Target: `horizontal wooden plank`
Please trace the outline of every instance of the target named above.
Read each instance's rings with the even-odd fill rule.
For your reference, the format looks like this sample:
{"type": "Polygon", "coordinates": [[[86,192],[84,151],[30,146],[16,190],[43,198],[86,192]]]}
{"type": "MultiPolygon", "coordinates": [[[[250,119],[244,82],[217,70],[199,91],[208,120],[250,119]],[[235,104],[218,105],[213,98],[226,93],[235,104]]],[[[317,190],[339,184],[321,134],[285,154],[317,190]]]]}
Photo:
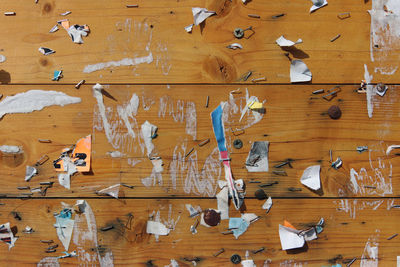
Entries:
{"type": "MultiPolygon", "coordinates": [[[[249,253],[259,267],[265,260],[270,259],[273,267],[286,262],[288,266],[300,265],[325,266],[357,258],[356,265],[360,264],[361,258],[371,259],[366,250],[367,245],[378,247],[378,261],[381,266],[395,266],[400,238],[386,239],[398,231],[397,223],[399,216],[397,209],[387,210],[387,206],[399,201],[383,200],[378,206],[374,201],[358,200],[347,200],[347,213],[340,201],[311,199],[291,200],[274,200],[274,205],[267,215],[261,208],[262,202],[255,200],[246,200],[246,212],[259,214],[262,218],[250,225],[247,231],[237,239],[230,235],[221,234],[228,226],[228,221],[224,220],[218,227],[209,228],[199,225],[197,234],[192,235],[189,229],[196,219],[189,217],[184,204],[198,205],[203,209],[216,207],[216,200],[93,200],[87,200],[96,220],[91,219],[88,225],[99,228],[112,225],[113,229],[105,232],[88,230],[84,214],[75,217],[76,228],[73,233],[69,251],[79,251],[79,257],[58,260],[64,266],[91,265],[97,263],[96,246],[102,251],[102,256],[112,250],[115,266],[143,266],[151,259],[156,266],[168,265],[171,259],[175,259],[182,266],[191,266],[191,262],[184,259],[199,258],[198,266],[231,266],[229,259],[231,255],[236,253],[245,258],[246,249],[250,251],[265,247],[265,251],[255,254],[249,253]],[[278,227],[286,219],[299,229],[305,229],[317,223],[321,217],[325,218],[325,227],[318,239],[307,243],[307,248],[293,253],[282,251],[279,240],[278,227]],[[161,221],[173,229],[168,236],[160,236],[157,243],[154,236],[147,234],[145,228],[146,222],[151,215],[155,215],[159,212],[161,221]],[[133,215],[132,224],[126,227],[129,212],[133,215]],[[226,251],[217,257],[211,256],[222,248],[226,251]]],[[[12,226],[16,226],[18,239],[10,252],[5,244],[0,244],[0,260],[12,266],[26,266],[35,264],[45,257],[61,255],[63,248],[54,228],[55,219],[52,213],[62,210],[61,201],[73,206],[74,200],[48,200],[0,200],[6,204],[0,207],[0,223],[10,222],[12,226]],[[48,254],[44,252],[48,246],[39,240],[54,240],[59,246],[56,253],[48,254]],[[36,232],[29,234],[20,232],[28,225],[36,232]],[[22,220],[15,220],[11,212],[17,212],[22,220]]],[[[240,213],[231,207],[230,217],[239,217],[240,213]]]]}
{"type": "MultiPolygon", "coordinates": [[[[0,16],[0,23],[4,38],[1,48],[7,59],[1,66],[0,80],[4,83],[51,83],[54,70],[63,69],[64,77],[60,81],[73,83],[85,78],[89,82],[150,83],[197,83],[208,82],[215,83],[236,81],[250,69],[255,73],[251,78],[266,77],[266,83],[289,83],[289,61],[281,48],[274,42],[281,34],[292,40],[302,38],[304,42],[291,51],[291,58],[303,59],[313,73],[313,83],[335,83],[339,82],[358,83],[364,78],[364,64],[368,64],[371,74],[376,67],[397,67],[398,58],[395,43],[385,46],[383,52],[375,48],[375,53],[386,53],[384,57],[375,56],[376,61],[371,63],[370,46],[370,16],[367,12],[371,7],[371,1],[364,3],[354,0],[344,0],[332,1],[325,7],[313,13],[309,13],[311,1],[300,1],[292,3],[282,0],[272,2],[252,1],[245,5],[240,0],[228,1],[155,1],[135,1],[140,8],[126,8],[127,1],[58,1],[42,0],[37,3],[19,0],[5,3],[2,9],[16,11],[16,16],[0,16]],[[72,43],[65,30],[49,33],[50,29],[61,19],[69,19],[72,24],[88,24],[91,32],[81,45],[72,43]],[[195,26],[192,34],[185,33],[184,27],[193,22],[191,7],[204,7],[216,11],[217,15],[209,18],[203,27],[195,26]],[[251,37],[238,40],[233,36],[233,30],[238,27],[245,28],[253,26],[255,32],[251,37]],[[40,46],[49,47],[57,52],[46,57],[38,52],[40,46]],[[243,45],[243,49],[229,50],[226,46],[237,41],[243,45]],[[352,17],[340,21],[337,14],[350,11],[352,17]],[[259,14],[261,19],[250,18],[247,14],[259,14]],[[281,13],[286,15],[275,20],[270,17],[281,13]],[[59,15],[67,10],[73,12],[65,17],[59,15]],[[334,42],[329,41],[338,34],[342,36],[334,42]],[[135,66],[116,66],[120,64],[130,64],[135,66]],[[101,70],[88,73],[97,68],[101,70]]],[[[400,82],[396,75],[381,75],[375,72],[373,81],[400,82]]]]}
{"type": "MultiPolygon", "coordinates": [[[[122,188],[123,194],[128,197],[151,197],[180,196],[213,197],[217,189],[217,180],[224,180],[224,172],[220,164],[209,113],[221,102],[229,100],[229,92],[238,89],[237,85],[205,86],[200,85],[142,86],[126,86],[118,85],[106,86],[106,90],[115,100],[104,96],[104,104],[107,111],[107,120],[112,130],[108,139],[105,133],[102,120],[98,112],[98,105],[92,94],[91,86],[87,85],[78,90],[70,86],[2,86],[0,91],[7,95],[34,89],[54,90],[81,97],[83,102],[62,107],[50,107],[32,113],[5,115],[1,121],[0,145],[20,145],[24,153],[16,155],[3,153],[0,158],[0,174],[4,183],[0,190],[0,194],[17,195],[25,191],[16,190],[18,185],[36,187],[42,181],[57,181],[52,162],[60,156],[62,149],[73,144],[80,138],[89,134],[93,134],[93,155],[91,173],[72,176],[71,190],[67,190],[56,183],[48,192],[47,196],[95,196],[95,191],[119,183],[133,185],[136,189],[122,188]],[[161,179],[151,179],[148,187],[144,186],[144,178],[152,176],[152,165],[147,156],[139,130],[146,120],[158,127],[158,137],[153,140],[158,155],[162,157],[164,168],[161,179]],[[135,138],[130,135],[117,110],[127,104],[134,93],[139,99],[138,114],[130,121],[135,138]],[[40,173],[29,182],[24,181],[26,165],[34,165],[45,153],[51,159],[37,168],[40,173]],[[186,131],[188,111],[192,110],[195,105],[196,123],[195,134],[186,131]],[[208,137],[211,142],[201,147],[196,144],[208,137]],[[110,155],[114,151],[119,151],[123,157],[113,159],[110,155]],[[39,143],[37,139],[50,139],[53,143],[39,143]],[[206,96],[210,96],[209,107],[205,108],[206,96]],[[185,157],[193,147],[193,152],[185,157]]],[[[240,93],[233,94],[237,108],[229,117],[225,126],[233,173],[236,179],[244,179],[247,185],[247,196],[252,196],[260,184],[278,181],[279,183],[264,189],[274,197],[335,196],[399,196],[399,158],[393,152],[387,157],[385,151],[389,145],[398,144],[399,119],[398,88],[392,85],[384,97],[375,96],[372,101],[375,108],[372,118],[368,118],[365,94],[357,94],[352,86],[343,86],[338,96],[329,102],[311,93],[322,86],[294,86],[259,85],[247,87],[249,96],[257,96],[260,102],[265,100],[266,113],[261,121],[245,129],[245,133],[235,137],[229,129],[241,129],[253,121],[252,115],[246,115],[239,123],[239,114],[245,103],[246,87],[240,87],[240,93]],[[249,173],[245,168],[245,161],[253,141],[269,141],[269,173],[249,173]],[[322,164],[321,179],[323,192],[315,193],[302,186],[299,180],[305,168],[316,164],[322,164]],[[325,111],[333,104],[339,105],[343,116],[338,120],[331,120],[325,111]],[[331,168],[329,149],[335,161],[338,156],[343,160],[343,167],[337,170],[331,168]],[[289,158],[293,159],[292,168],[285,166],[279,169],[273,167],[289,158]],[[239,137],[244,144],[242,149],[234,149],[231,142],[239,137]],[[355,171],[355,181],[359,188],[358,192],[350,180],[351,168],[355,171]],[[369,151],[360,154],[356,150],[356,146],[368,146],[369,151]],[[280,176],[273,172],[283,170],[288,176],[280,176]],[[289,188],[301,188],[300,192],[292,192],[289,188]],[[249,183],[256,180],[261,183],[249,183]]]]}

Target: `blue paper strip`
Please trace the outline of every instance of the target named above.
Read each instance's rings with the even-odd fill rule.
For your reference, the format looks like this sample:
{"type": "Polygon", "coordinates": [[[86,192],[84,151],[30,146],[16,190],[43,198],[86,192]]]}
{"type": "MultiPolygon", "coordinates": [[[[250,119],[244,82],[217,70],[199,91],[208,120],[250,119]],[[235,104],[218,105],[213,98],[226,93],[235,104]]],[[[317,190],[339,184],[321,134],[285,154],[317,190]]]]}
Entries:
{"type": "Polygon", "coordinates": [[[222,116],[223,110],[221,105],[219,105],[211,114],[212,121],[214,133],[218,144],[218,148],[220,152],[225,151],[227,151],[223,125],[222,124],[222,116]]]}

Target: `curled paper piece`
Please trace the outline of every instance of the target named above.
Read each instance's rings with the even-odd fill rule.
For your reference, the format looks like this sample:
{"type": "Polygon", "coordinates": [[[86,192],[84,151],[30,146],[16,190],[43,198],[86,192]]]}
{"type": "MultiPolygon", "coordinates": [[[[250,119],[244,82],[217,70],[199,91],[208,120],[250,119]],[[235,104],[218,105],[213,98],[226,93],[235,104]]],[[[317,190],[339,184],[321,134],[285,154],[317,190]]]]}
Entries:
{"type": "Polygon", "coordinates": [[[238,49],[242,49],[243,47],[241,44],[237,43],[233,43],[229,45],[228,44],[227,48],[235,50],[238,49]]]}
{"type": "Polygon", "coordinates": [[[300,60],[294,60],[291,62],[290,71],[290,78],[292,83],[301,82],[307,82],[311,81],[312,77],[312,73],[304,62],[300,60]]]}
{"type": "Polygon", "coordinates": [[[108,195],[117,199],[118,199],[119,196],[120,184],[116,184],[101,190],[96,193],[103,195],[108,195]]]}
{"type": "Polygon", "coordinates": [[[323,7],[327,5],[328,4],[327,0],[311,0],[313,4],[313,5],[310,9],[310,13],[311,13],[317,10],[318,9],[323,7]]]}
{"type": "Polygon", "coordinates": [[[10,250],[13,246],[14,248],[15,243],[18,238],[16,237],[14,237],[14,235],[11,229],[10,224],[8,221],[7,223],[0,225],[0,240],[8,245],[9,249],[10,250]]]}
{"type": "Polygon", "coordinates": [[[265,209],[267,214],[272,206],[273,202],[271,197],[268,197],[268,198],[264,204],[263,203],[262,209],[265,209]]]}
{"type": "Polygon", "coordinates": [[[209,11],[205,8],[195,7],[191,9],[193,10],[192,11],[194,19],[194,25],[196,25],[196,26],[200,24],[204,21],[209,17],[217,13],[214,11],[209,11]]]}
{"type": "Polygon", "coordinates": [[[287,250],[292,249],[304,247],[305,241],[304,237],[299,235],[300,231],[297,230],[292,228],[283,226],[279,224],[279,235],[282,248],[282,250],[287,250]]]}
{"type": "Polygon", "coordinates": [[[320,189],[321,188],[320,181],[320,165],[314,165],[305,169],[300,180],[302,184],[315,191],[320,189]]]}
{"type": "Polygon", "coordinates": [[[399,149],[400,147],[400,145],[391,145],[387,148],[386,153],[386,155],[389,155],[392,150],[395,149],[399,149]]]}
{"type": "Polygon", "coordinates": [[[31,166],[26,166],[25,182],[26,181],[30,181],[32,177],[38,174],[38,172],[36,168],[31,166]]]}
{"type": "Polygon", "coordinates": [[[165,225],[160,222],[152,221],[147,221],[147,223],[146,232],[149,234],[164,235],[168,235],[170,231],[165,225]]]}
{"type": "Polygon", "coordinates": [[[283,37],[283,35],[279,37],[276,41],[277,44],[281,47],[290,47],[303,42],[302,39],[299,39],[295,42],[292,41],[287,39],[283,37]]]}

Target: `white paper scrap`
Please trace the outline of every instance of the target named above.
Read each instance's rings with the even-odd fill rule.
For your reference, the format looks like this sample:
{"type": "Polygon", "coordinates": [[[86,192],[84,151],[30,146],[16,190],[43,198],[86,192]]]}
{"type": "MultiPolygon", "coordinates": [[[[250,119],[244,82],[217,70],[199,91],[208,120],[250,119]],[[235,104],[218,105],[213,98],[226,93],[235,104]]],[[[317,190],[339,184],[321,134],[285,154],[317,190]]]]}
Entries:
{"type": "Polygon", "coordinates": [[[53,26],[49,32],[49,33],[53,33],[59,30],[59,29],[57,24],[53,26]]]}
{"type": "Polygon", "coordinates": [[[386,155],[389,155],[392,150],[395,149],[399,149],[400,147],[400,145],[391,145],[387,148],[386,153],[386,155]]]}
{"type": "Polygon", "coordinates": [[[238,49],[243,49],[243,46],[241,44],[237,43],[233,43],[229,45],[228,44],[227,48],[235,50],[238,49]]]}
{"type": "Polygon", "coordinates": [[[157,129],[157,127],[147,121],[145,121],[141,126],[141,133],[144,140],[145,145],[147,150],[147,156],[150,157],[151,153],[152,153],[154,148],[154,144],[152,142],[152,137],[155,132],[157,129]]]}
{"type": "Polygon", "coordinates": [[[311,81],[312,77],[312,73],[304,62],[300,60],[293,60],[291,61],[290,70],[290,78],[292,83],[301,82],[306,82],[311,81]]]}
{"type": "Polygon", "coordinates": [[[249,259],[245,259],[247,260],[242,260],[241,263],[243,267],[256,267],[256,266],[253,260],[249,259]]]}
{"type": "Polygon", "coordinates": [[[254,213],[245,213],[241,215],[241,218],[247,222],[249,224],[250,224],[258,220],[259,218],[259,216],[254,213]]]}
{"type": "Polygon", "coordinates": [[[277,44],[281,47],[290,47],[303,42],[302,39],[299,39],[295,42],[292,41],[287,39],[283,37],[283,35],[279,37],[276,41],[277,44]]]}
{"type": "Polygon", "coordinates": [[[72,25],[67,31],[73,42],[78,44],[82,44],[83,42],[82,36],[85,37],[88,35],[89,31],[89,29],[87,25],[72,25]]]}
{"type": "Polygon", "coordinates": [[[4,145],[0,146],[0,151],[3,153],[11,153],[13,154],[20,153],[22,149],[20,148],[22,147],[16,146],[7,145],[4,145]]]}
{"type": "Polygon", "coordinates": [[[99,191],[97,192],[100,194],[108,195],[117,199],[118,199],[120,187],[120,184],[116,184],[106,188],[99,191]]]}
{"type": "Polygon", "coordinates": [[[6,114],[21,113],[28,113],[41,110],[46,107],[54,105],[64,106],[65,105],[79,103],[81,102],[81,98],[77,97],[73,97],[69,96],[62,92],[52,91],[35,90],[31,90],[26,92],[17,94],[12,96],[7,96],[4,100],[0,102],[0,119],[6,114]]]}
{"type": "Polygon", "coordinates": [[[272,206],[273,202],[271,197],[268,197],[268,198],[264,204],[263,203],[262,209],[265,209],[267,214],[272,206]]]}
{"type": "Polygon", "coordinates": [[[191,9],[193,10],[192,11],[194,19],[194,25],[198,25],[204,21],[209,17],[217,13],[213,11],[209,11],[205,8],[195,7],[191,9]]]}
{"type": "Polygon", "coordinates": [[[149,234],[164,235],[168,235],[170,231],[165,225],[160,222],[152,221],[147,221],[147,223],[146,232],[149,234]]]}
{"type": "Polygon", "coordinates": [[[318,190],[321,188],[320,177],[320,165],[314,165],[305,169],[302,176],[300,180],[302,184],[308,187],[313,190],[318,190]]]}
{"type": "Polygon", "coordinates": [[[228,193],[229,191],[228,187],[224,187],[216,196],[217,200],[218,210],[220,212],[221,220],[229,219],[229,200],[228,193]]]}
{"type": "Polygon", "coordinates": [[[38,172],[36,168],[31,166],[26,166],[25,182],[26,181],[30,181],[32,177],[38,174],[38,172]]]}
{"type": "Polygon", "coordinates": [[[248,172],[268,172],[269,167],[268,162],[268,150],[269,142],[267,141],[255,141],[253,143],[246,160],[246,168],[248,172]]]}
{"type": "Polygon", "coordinates": [[[305,242],[305,240],[303,236],[299,236],[299,231],[295,230],[296,229],[289,228],[279,224],[279,233],[282,250],[287,250],[291,249],[300,248],[304,246],[305,242]]]}
{"type": "Polygon", "coordinates": [[[318,9],[323,7],[327,5],[328,4],[327,0],[311,0],[313,4],[313,5],[310,9],[310,13],[311,13],[317,10],[318,9]]]}
{"type": "Polygon", "coordinates": [[[184,27],[186,28],[184,28],[186,32],[191,33],[193,28],[194,24],[190,24],[190,25],[184,27]]]}

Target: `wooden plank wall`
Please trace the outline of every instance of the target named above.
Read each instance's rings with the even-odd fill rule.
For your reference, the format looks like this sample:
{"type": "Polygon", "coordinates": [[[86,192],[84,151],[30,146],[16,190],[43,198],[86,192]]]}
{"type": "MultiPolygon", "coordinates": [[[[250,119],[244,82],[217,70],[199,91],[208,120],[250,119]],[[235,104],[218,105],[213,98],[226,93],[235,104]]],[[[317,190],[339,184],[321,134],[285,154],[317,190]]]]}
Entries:
{"type": "MultiPolygon", "coordinates": [[[[28,114],[8,114],[0,119],[0,145],[19,145],[24,151],[18,154],[0,153],[0,224],[10,222],[19,238],[12,250],[0,243],[0,266],[35,266],[46,257],[60,256],[63,250],[56,234],[54,213],[62,210],[62,202],[72,206],[79,199],[85,199],[93,212],[97,228],[112,225],[111,231],[92,231],[78,213],[70,251],[77,250],[78,257],[59,259],[61,266],[113,266],[153,266],[167,266],[173,258],[182,266],[211,266],[233,266],[229,258],[233,253],[245,257],[247,250],[257,266],[329,266],[338,263],[344,266],[355,257],[354,266],[373,262],[383,266],[396,266],[400,238],[386,239],[398,232],[400,179],[397,153],[386,154],[387,146],[400,144],[398,136],[400,117],[398,75],[383,75],[373,71],[380,64],[397,65],[398,59],[394,48],[384,62],[370,62],[370,16],[367,12],[374,1],[330,0],[327,6],[309,15],[310,0],[251,1],[245,5],[240,0],[212,1],[153,0],[123,1],[29,1],[15,0],[2,3],[2,11],[15,11],[17,16],[0,16],[0,25],[4,38],[0,47],[6,61],[0,64],[0,93],[5,97],[34,89],[59,91],[82,99],[80,104],[48,107],[28,114]],[[232,111],[226,133],[234,177],[246,181],[245,211],[262,216],[239,238],[221,234],[228,226],[227,220],[213,228],[200,227],[194,236],[189,230],[196,220],[188,216],[185,204],[206,208],[217,208],[218,180],[224,180],[224,171],[218,159],[209,113],[223,101],[231,101],[232,96],[239,109],[232,111]],[[118,114],[118,108],[126,105],[135,93],[140,101],[134,132],[138,137],[140,125],[147,120],[158,127],[158,135],[153,142],[164,163],[163,178],[146,187],[141,180],[151,175],[152,165],[145,153],[139,137],[133,139],[118,114]],[[62,150],[88,134],[92,135],[92,167],[89,173],[78,173],[72,177],[70,191],[58,184],[52,161],[58,158],[62,150]],[[318,239],[307,243],[303,250],[282,251],[277,226],[287,220],[300,230],[315,224],[323,217],[327,225],[318,239]],[[291,84],[289,74],[290,61],[275,41],[281,34],[292,40],[303,39],[303,43],[290,50],[290,57],[304,60],[313,74],[312,84],[291,84]],[[248,173],[244,165],[252,141],[269,141],[269,173],[248,173]],[[368,118],[366,94],[356,92],[364,76],[364,63],[373,75],[373,82],[388,82],[389,88],[384,97],[372,96],[373,116],[368,118]],[[250,117],[238,121],[247,96],[255,96],[265,104],[266,115],[238,136],[228,129],[240,129],[252,122],[250,117]],[[73,24],[88,24],[91,30],[81,46],[72,42],[63,28],[53,34],[48,32],[59,20],[65,18],[73,24]],[[321,191],[316,193],[303,186],[299,181],[305,167],[321,164],[321,191]],[[107,138],[92,87],[97,81],[105,86],[104,104],[112,130],[112,136],[107,138]],[[195,26],[191,35],[183,29],[193,21],[191,8],[197,6],[217,11],[217,15],[210,17],[202,27],[195,26]],[[173,229],[168,236],[155,237],[146,233],[146,221],[158,212],[163,222],[173,229]],[[144,57],[153,60],[133,66],[114,66],[91,72],[84,71],[89,65],[144,57]],[[25,186],[36,187],[47,181],[56,182],[44,196],[37,193],[26,199],[17,187],[25,186]],[[254,193],[261,185],[273,183],[263,189],[275,201],[268,215],[261,208],[263,202],[255,199],[254,193]],[[35,164],[45,154],[50,159],[38,167],[39,173],[29,182],[24,182],[25,166],[35,164]],[[95,192],[120,182],[135,188],[121,187],[119,200],[95,192]],[[232,36],[233,28],[253,26],[255,34],[239,41],[232,36]],[[311,92],[320,89],[328,90],[339,85],[341,90],[330,102],[311,92]],[[187,133],[187,113],[195,106],[196,135],[187,133]],[[326,112],[331,105],[339,105],[343,114],[339,120],[331,120],[326,112]],[[292,167],[282,167],[288,176],[274,175],[274,165],[292,159],[292,167]],[[249,70],[253,71],[252,78],[266,77],[266,81],[256,84],[238,79],[249,70]],[[39,241],[49,239],[60,245],[56,253],[45,253],[47,246],[39,241]],[[334,160],[340,156],[344,165],[338,171],[331,167],[330,150],[334,160]],[[376,261],[370,258],[367,246],[377,246],[379,253],[376,261]],[[56,54],[44,56],[36,50],[42,46],[56,50],[56,54]],[[64,77],[58,82],[51,81],[53,71],[63,69],[64,77]],[[225,47],[232,42],[241,42],[243,50],[230,50],[225,47]],[[235,149],[231,144],[237,137],[243,141],[243,148],[235,149]],[[340,20],[336,15],[350,11],[351,18],[340,20]],[[368,152],[357,153],[356,146],[368,146],[368,152]],[[350,179],[350,172],[355,173],[359,191],[350,179]],[[30,235],[22,231],[28,224],[35,230],[30,235]],[[78,89],[73,86],[83,78],[87,82],[78,89]],[[112,254],[113,259],[101,264],[100,259],[112,254]],[[198,142],[208,138],[210,142],[201,148],[198,142]],[[113,151],[121,151],[122,157],[111,157],[113,151]],[[256,255],[250,252],[261,247],[266,249],[256,255]],[[226,251],[217,257],[212,255],[222,248],[226,251]],[[126,4],[138,4],[139,8],[126,8],[126,4]],[[259,14],[261,19],[251,18],[247,14],[259,14]],[[52,143],[40,143],[38,139],[50,139],[52,143]],[[65,17],[59,15],[68,10],[73,13],[65,17]],[[342,36],[334,42],[329,40],[338,34],[342,36]],[[270,17],[281,13],[286,14],[276,19],[270,17]]],[[[240,217],[240,212],[230,205],[230,217],[240,217]]]]}

